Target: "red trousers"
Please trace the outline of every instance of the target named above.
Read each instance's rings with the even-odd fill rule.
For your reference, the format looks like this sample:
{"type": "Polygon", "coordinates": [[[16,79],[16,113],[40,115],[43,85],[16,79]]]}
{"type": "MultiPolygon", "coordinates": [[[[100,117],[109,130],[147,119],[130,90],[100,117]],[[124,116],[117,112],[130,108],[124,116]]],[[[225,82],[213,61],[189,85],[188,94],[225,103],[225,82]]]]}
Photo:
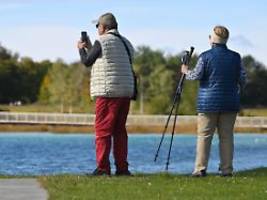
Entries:
{"type": "Polygon", "coordinates": [[[103,170],[110,173],[110,166],[109,157],[111,149],[112,137],[113,139],[113,152],[116,168],[117,171],[121,171],[128,170],[127,156],[128,152],[128,138],[126,128],[126,122],[130,104],[130,98],[112,98],[98,97],[96,100],[96,115],[95,124],[96,138],[95,142],[96,146],[96,157],[97,165],[98,169],[103,170]]]}

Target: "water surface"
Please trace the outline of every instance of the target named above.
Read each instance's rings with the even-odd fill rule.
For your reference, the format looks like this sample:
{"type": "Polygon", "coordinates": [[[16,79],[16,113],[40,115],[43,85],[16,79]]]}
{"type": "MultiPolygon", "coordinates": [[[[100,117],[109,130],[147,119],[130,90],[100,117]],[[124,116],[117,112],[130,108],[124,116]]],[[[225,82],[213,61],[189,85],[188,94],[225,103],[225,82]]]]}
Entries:
{"type": "MultiPolygon", "coordinates": [[[[91,172],[95,167],[95,152],[94,135],[84,134],[61,134],[39,133],[5,133],[0,135],[0,174],[9,175],[46,175],[67,173],[76,174],[82,174],[91,172]]],[[[170,137],[166,137],[162,146],[157,163],[154,162],[154,157],[161,135],[151,134],[137,134],[133,135],[129,135],[129,156],[128,154],[131,172],[146,173],[164,172],[169,145],[170,137]]],[[[267,135],[259,134],[235,134],[235,153],[234,166],[236,171],[261,167],[267,167],[267,135]]],[[[174,139],[169,168],[169,172],[180,173],[191,173],[193,169],[195,156],[196,136],[192,135],[175,135],[174,139]]],[[[219,162],[218,151],[218,139],[215,135],[213,141],[208,171],[213,172],[217,171],[219,162]]],[[[112,156],[111,157],[111,163],[114,163],[112,156]]],[[[114,167],[112,164],[112,169],[114,172],[114,167]]]]}

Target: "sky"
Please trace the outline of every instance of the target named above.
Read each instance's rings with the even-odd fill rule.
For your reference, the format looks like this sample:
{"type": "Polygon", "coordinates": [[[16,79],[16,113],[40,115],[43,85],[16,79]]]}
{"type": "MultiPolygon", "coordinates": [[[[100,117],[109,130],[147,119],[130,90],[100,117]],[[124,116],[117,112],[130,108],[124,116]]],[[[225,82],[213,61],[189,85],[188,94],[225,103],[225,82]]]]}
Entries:
{"type": "Polygon", "coordinates": [[[91,21],[97,19],[102,13],[111,12],[116,16],[119,26],[120,33],[125,36],[132,42],[135,47],[142,45],[147,45],[154,49],[158,49],[163,51],[167,54],[177,54],[193,45],[197,54],[210,48],[208,41],[208,36],[215,25],[225,25],[230,31],[230,38],[228,42],[228,47],[233,50],[239,52],[242,56],[250,54],[258,60],[267,66],[267,4],[265,0],[236,0],[212,1],[204,0],[200,1],[186,0],[183,1],[173,0],[158,1],[154,0],[116,0],[86,0],[0,0],[0,43],[13,52],[17,52],[21,56],[26,56],[38,61],[49,59],[53,61],[60,58],[68,62],[79,61],[79,55],[76,46],[81,31],[87,31],[92,42],[98,37],[96,27],[91,21]]]}

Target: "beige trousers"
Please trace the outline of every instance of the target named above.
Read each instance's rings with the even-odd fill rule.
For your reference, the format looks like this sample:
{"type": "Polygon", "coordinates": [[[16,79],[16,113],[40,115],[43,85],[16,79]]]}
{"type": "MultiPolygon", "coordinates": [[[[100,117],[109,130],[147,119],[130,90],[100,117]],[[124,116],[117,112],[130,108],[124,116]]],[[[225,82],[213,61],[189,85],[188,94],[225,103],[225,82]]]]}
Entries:
{"type": "Polygon", "coordinates": [[[236,119],[237,113],[233,112],[223,112],[219,113],[198,113],[198,131],[197,140],[196,157],[194,174],[202,170],[206,170],[208,165],[210,150],[212,140],[216,127],[218,132],[219,140],[220,162],[220,171],[224,174],[232,173],[233,169],[233,153],[234,147],[233,134],[234,124],[236,119]]]}

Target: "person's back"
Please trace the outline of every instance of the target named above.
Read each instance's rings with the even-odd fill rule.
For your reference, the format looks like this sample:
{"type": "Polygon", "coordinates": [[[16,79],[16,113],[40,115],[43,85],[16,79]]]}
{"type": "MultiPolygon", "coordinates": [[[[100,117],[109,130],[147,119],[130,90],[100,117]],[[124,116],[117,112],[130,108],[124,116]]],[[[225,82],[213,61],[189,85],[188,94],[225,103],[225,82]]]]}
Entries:
{"type": "MultiPolygon", "coordinates": [[[[101,56],[96,60],[92,67],[91,76],[91,96],[96,97],[100,96],[111,97],[131,97],[134,89],[133,78],[132,70],[129,62],[129,58],[125,47],[120,38],[112,34],[119,34],[116,29],[112,29],[105,34],[101,35],[98,40],[101,46],[102,52],[101,56]]],[[[130,42],[124,37],[123,38],[130,50],[131,56],[133,56],[133,48],[130,42]]]]}
{"type": "Polygon", "coordinates": [[[239,105],[239,81],[241,61],[240,55],[237,53],[228,49],[225,44],[213,44],[212,49],[209,50],[201,54],[202,60],[206,63],[202,78],[200,80],[198,99],[198,104],[197,108],[198,112],[214,112],[239,111],[239,105]]]}
{"type": "Polygon", "coordinates": [[[115,16],[111,13],[105,13],[98,18],[96,26],[99,35],[99,39],[95,41],[94,46],[89,46],[81,41],[78,42],[78,46],[82,63],[86,66],[92,66],[90,86],[91,97],[96,98],[96,103],[95,132],[96,138],[95,142],[96,146],[96,157],[97,167],[93,173],[93,175],[111,175],[109,156],[111,149],[111,144],[113,147],[113,155],[115,162],[116,170],[115,175],[132,175],[128,169],[127,154],[128,156],[128,139],[126,127],[126,123],[130,105],[130,100],[135,96],[134,73],[132,67],[133,47],[129,41],[118,33],[118,25],[115,16]]]}
{"type": "Polygon", "coordinates": [[[200,177],[206,176],[211,143],[215,129],[217,129],[219,137],[220,157],[220,164],[219,168],[222,176],[232,176],[233,168],[232,162],[234,145],[233,140],[233,133],[234,125],[240,103],[239,90],[244,86],[245,80],[245,72],[241,64],[241,59],[239,54],[228,49],[226,45],[229,35],[228,29],[222,26],[216,26],[209,38],[212,48],[200,55],[196,66],[194,70],[188,70],[188,66],[182,65],[182,73],[185,73],[188,80],[199,80],[200,82],[198,96],[198,103],[197,107],[198,113],[198,132],[195,167],[193,176],[200,177]]]}

